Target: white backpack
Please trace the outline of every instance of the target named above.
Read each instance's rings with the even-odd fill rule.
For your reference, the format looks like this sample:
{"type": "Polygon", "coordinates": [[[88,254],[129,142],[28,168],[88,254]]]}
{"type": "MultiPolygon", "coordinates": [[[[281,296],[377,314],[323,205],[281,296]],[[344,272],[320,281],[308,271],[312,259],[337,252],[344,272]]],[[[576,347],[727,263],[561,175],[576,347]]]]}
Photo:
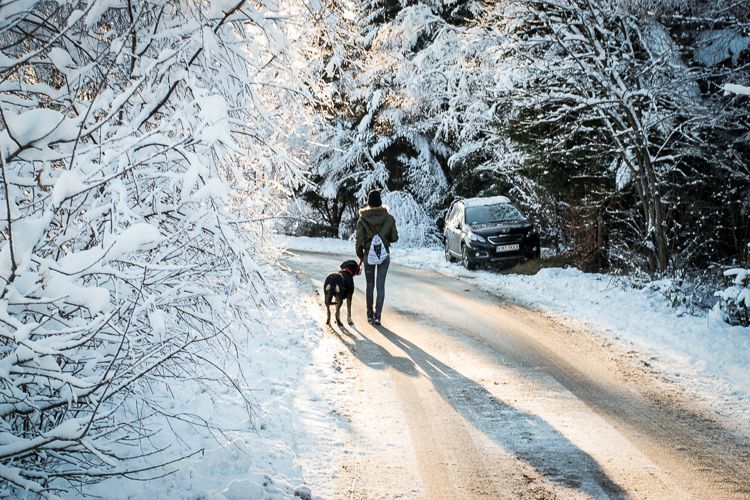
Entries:
{"type": "Polygon", "coordinates": [[[373,237],[367,257],[367,263],[370,265],[377,265],[382,264],[389,255],[386,249],[386,247],[382,240],[378,234],[373,237]]]}

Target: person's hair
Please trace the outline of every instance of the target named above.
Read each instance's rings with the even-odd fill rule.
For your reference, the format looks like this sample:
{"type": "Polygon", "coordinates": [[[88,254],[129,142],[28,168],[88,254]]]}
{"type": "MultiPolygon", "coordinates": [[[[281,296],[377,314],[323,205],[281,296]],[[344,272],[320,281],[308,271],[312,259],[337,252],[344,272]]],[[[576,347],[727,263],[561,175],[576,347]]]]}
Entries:
{"type": "Polygon", "coordinates": [[[382,207],[381,191],[376,189],[368,192],[368,206],[373,208],[382,207]]]}

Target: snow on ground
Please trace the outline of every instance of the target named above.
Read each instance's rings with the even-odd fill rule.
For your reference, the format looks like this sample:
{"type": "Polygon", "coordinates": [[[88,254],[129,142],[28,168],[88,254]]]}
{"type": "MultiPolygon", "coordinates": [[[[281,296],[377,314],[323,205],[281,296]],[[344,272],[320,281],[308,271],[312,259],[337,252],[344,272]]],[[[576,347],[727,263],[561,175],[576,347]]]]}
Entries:
{"type": "MultiPolygon", "coordinates": [[[[526,306],[540,309],[566,321],[586,323],[595,333],[631,349],[635,348],[649,357],[649,364],[689,393],[707,402],[720,414],[740,426],[739,431],[750,435],[750,329],[730,326],[711,314],[702,317],[679,315],[661,296],[650,290],[639,290],[626,287],[609,275],[585,273],[573,268],[545,268],[534,275],[500,274],[488,271],[467,271],[458,264],[450,264],[445,261],[442,249],[415,249],[399,248],[397,243],[392,250],[393,262],[413,267],[432,270],[470,282],[486,291],[526,306]]],[[[300,237],[283,237],[288,249],[354,255],[354,243],[349,241],[300,237]]]]}
{"type": "MultiPolygon", "coordinates": [[[[197,415],[208,423],[229,430],[209,432],[203,427],[177,422],[162,430],[151,440],[168,448],[174,457],[203,449],[199,453],[166,469],[174,473],[151,481],[138,481],[121,478],[114,478],[87,488],[86,493],[107,498],[143,498],[270,499],[293,498],[297,492],[304,497],[307,486],[321,484],[321,477],[306,478],[304,472],[321,468],[309,466],[319,451],[341,446],[343,431],[339,433],[337,419],[331,418],[330,387],[339,375],[335,368],[319,360],[332,358],[333,342],[327,342],[319,325],[302,302],[297,282],[287,276],[280,276],[271,288],[275,291],[275,303],[270,303],[266,318],[259,318],[263,327],[254,335],[235,338],[240,371],[232,371],[234,380],[245,385],[252,401],[252,415],[248,414],[243,400],[233,388],[215,384],[207,388],[189,380],[176,381],[162,400],[166,412],[197,415]]],[[[162,470],[145,475],[154,477],[166,472],[162,470]]],[[[233,366],[230,362],[224,369],[231,371],[233,366]]],[[[312,489],[312,498],[316,498],[316,490],[312,489]]]]}
{"type": "MultiPolygon", "coordinates": [[[[175,465],[173,473],[149,482],[114,478],[86,489],[87,493],[108,498],[205,498],[218,500],[240,498],[288,498],[309,483],[320,491],[335,491],[338,471],[319,466],[319,459],[346,452],[346,422],[332,412],[332,402],[342,392],[343,376],[331,362],[340,346],[324,335],[314,311],[321,312],[291,278],[281,276],[275,286],[277,300],[262,320],[271,329],[237,340],[241,370],[254,403],[252,418],[247,414],[243,401],[233,389],[222,387],[210,391],[189,380],[173,384],[171,396],[164,395],[164,410],[175,413],[186,411],[230,430],[215,433],[183,422],[164,429],[152,440],[169,447],[175,456],[202,449],[199,453],[175,465]]],[[[487,291],[522,304],[547,311],[566,321],[585,321],[597,334],[648,354],[650,363],[689,391],[702,398],[734,422],[744,422],[740,430],[750,434],[750,372],[746,361],[750,352],[750,329],[726,326],[714,317],[677,317],[674,310],[652,293],[624,288],[605,275],[583,273],[574,269],[545,268],[534,276],[465,271],[460,265],[446,263],[440,249],[407,249],[396,246],[392,250],[393,260],[403,265],[432,270],[470,282],[487,291]]],[[[354,255],[352,241],[284,237],[282,241],[288,249],[354,255]]]]}

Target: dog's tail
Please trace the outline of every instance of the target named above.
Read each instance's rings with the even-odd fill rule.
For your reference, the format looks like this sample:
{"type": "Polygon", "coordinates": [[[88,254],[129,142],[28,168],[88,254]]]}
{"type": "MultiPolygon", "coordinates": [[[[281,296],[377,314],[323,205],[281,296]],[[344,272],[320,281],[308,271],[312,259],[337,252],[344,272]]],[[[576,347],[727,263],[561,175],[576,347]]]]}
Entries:
{"type": "Polygon", "coordinates": [[[325,304],[335,304],[336,302],[333,298],[339,294],[339,284],[335,284],[327,283],[325,286],[324,290],[325,304]]]}

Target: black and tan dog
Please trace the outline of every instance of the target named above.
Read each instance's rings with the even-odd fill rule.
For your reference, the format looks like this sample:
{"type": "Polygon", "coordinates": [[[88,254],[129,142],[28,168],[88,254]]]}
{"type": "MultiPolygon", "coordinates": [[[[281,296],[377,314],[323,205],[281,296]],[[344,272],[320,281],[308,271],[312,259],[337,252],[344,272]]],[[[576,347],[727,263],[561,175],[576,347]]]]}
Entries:
{"type": "Polygon", "coordinates": [[[351,313],[351,303],[354,290],[354,276],[360,274],[360,266],[355,260],[347,260],[341,264],[339,272],[329,274],[325,280],[323,288],[324,292],[324,301],[327,311],[327,319],[326,324],[330,326],[331,313],[330,306],[336,304],[335,315],[337,324],[342,325],[340,318],[340,309],[345,298],[347,302],[347,320],[350,325],[353,324],[351,313]]]}

